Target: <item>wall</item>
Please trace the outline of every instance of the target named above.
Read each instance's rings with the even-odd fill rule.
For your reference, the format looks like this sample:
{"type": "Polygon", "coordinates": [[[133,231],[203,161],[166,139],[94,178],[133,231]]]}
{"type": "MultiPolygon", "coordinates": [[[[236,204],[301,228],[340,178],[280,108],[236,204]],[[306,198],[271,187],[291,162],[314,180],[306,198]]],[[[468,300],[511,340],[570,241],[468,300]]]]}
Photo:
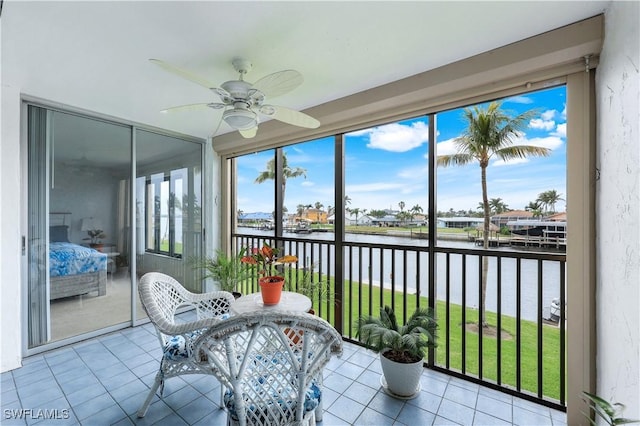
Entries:
{"type": "Polygon", "coordinates": [[[2,208],[0,212],[0,269],[0,373],[21,366],[22,327],[21,308],[21,287],[20,283],[21,247],[20,232],[21,226],[20,217],[21,190],[20,149],[20,94],[18,88],[8,87],[3,83],[1,89],[2,93],[0,141],[0,198],[2,202],[2,208]]]}
{"type": "Polygon", "coordinates": [[[118,180],[107,170],[98,168],[56,165],[55,187],[50,192],[50,212],[68,212],[72,214],[66,219],[71,221],[69,231],[69,241],[78,244],[85,244],[89,242],[82,240],[88,237],[87,233],[81,230],[81,222],[83,218],[92,217],[101,221],[103,230],[106,235],[102,242],[115,244],[117,240],[116,220],[118,209],[117,198],[118,180]]]}
{"type": "Polygon", "coordinates": [[[640,51],[639,40],[640,2],[612,2],[605,15],[605,39],[596,78],[598,125],[598,147],[596,161],[601,176],[596,186],[597,248],[597,292],[596,296],[597,316],[597,393],[606,399],[626,404],[625,417],[640,418],[640,315],[638,309],[640,302],[640,203],[639,199],[640,183],[639,83],[640,51]]]}

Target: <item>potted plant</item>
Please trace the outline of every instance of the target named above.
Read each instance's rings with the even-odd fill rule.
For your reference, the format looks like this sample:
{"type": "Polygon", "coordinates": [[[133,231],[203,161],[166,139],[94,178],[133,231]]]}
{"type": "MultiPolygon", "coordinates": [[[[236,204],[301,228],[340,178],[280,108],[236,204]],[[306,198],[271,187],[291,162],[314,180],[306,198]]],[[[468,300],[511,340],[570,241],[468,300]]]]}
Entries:
{"type": "Polygon", "coordinates": [[[278,265],[297,262],[297,257],[289,255],[278,257],[279,249],[270,247],[266,242],[262,248],[256,248],[252,249],[251,254],[241,258],[242,262],[252,265],[256,265],[258,269],[258,274],[263,276],[259,280],[263,302],[266,305],[274,305],[279,303],[284,283],[284,276],[274,275],[275,272],[274,267],[278,265]]]}
{"type": "Polygon", "coordinates": [[[106,235],[103,230],[97,229],[88,229],[87,233],[89,237],[82,239],[85,241],[89,240],[89,246],[99,251],[101,251],[104,245],[102,239],[106,238],[106,235]]]}
{"type": "Polygon", "coordinates": [[[242,261],[247,249],[242,248],[239,253],[234,256],[228,256],[223,250],[216,250],[215,257],[206,257],[203,259],[195,259],[193,262],[194,267],[205,270],[204,278],[210,278],[218,282],[221,290],[231,292],[236,299],[242,295],[239,291],[239,284],[253,277],[255,272],[253,266],[242,261]]]}
{"type": "Polygon", "coordinates": [[[436,346],[436,332],[438,325],[430,310],[423,308],[418,308],[409,318],[405,325],[399,326],[393,308],[385,306],[380,311],[380,318],[361,316],[357,323],[357,337],[369,348],[379,353],[383,375],[383,387],[392,395],[403,398],[410,398],[416,396],[420,389],[420,379],[423,367],[423,360],[428,349],[436,346]]]}
{"type": "Polygon", "coordinates": [[[286,290],[301,294],[309,298],[312,303],[312,307],[309,311],[309,313],[315,314],[315,310],[313,309],[313,305],[316,301],[319,303],[325,302],[329,300],[333,297],[333,294],[330,283],[328,279],[316,279],[317,275],[314,271],[313,265],[311,268],[305,268],[301,275],[296,275],[295,281],[287,283],[285,287],[286,290]]]}
{"type": "MultiPolygon", "coordinates": [[[[625,408],[624,404],[618,403],[611,403],[596,395],[583,391],[583,395],[590,408],[594,410],[595,414],[600,417],[609,425],[616,425],[636,423],[640,423],[640,420],[620,417],[625,408]]],[[[592,425],[596,425],[597,421],[591,418],[590,414],[583,413],[592,425]]]]}

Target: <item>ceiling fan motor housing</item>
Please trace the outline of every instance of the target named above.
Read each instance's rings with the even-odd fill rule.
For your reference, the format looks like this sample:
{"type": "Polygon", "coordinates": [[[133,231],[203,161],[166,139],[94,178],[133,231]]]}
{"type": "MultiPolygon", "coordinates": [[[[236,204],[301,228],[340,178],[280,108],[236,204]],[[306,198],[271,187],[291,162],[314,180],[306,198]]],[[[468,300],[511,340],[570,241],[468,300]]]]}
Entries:
{"type": "Polygon", "coordinates": [[[233,80],[225,82],[220,86],[230,94],[232,98],[237,99],[246,99],[252,86],[251,84],[244,81],[238,80],[233,80]]]}
{"type": "Polygon", "coordinates": [[[238,130],[248,130],[257,126],[257,114],[246,107],[246,105],[241,102],[236,102],[233,109],[228,109],[223,112],[223,120],[231,127],[238,130]]]}

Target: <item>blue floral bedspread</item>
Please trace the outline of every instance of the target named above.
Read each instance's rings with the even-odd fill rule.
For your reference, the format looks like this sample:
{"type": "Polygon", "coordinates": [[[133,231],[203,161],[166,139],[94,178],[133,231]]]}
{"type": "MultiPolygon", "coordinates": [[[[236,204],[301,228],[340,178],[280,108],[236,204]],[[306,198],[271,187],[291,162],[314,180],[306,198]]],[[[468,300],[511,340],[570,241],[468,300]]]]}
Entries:
{"type": "Polygon", "coordinates": [[[50,273],[50,277],[73,275],[100,271],[107,269],[107,255],[90,248],[71,243],[61,242],[51,242],[49,247],[50,273]]]}

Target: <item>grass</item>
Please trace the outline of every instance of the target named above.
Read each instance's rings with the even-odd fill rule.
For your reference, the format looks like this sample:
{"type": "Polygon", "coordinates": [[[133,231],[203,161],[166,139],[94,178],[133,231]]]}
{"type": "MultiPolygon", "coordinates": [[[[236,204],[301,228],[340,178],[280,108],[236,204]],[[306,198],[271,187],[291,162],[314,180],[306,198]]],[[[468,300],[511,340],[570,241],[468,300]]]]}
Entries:
{"type": "MultiPolygon", "coordinates": [[[[446,302],[436,301],[436,314],[439,326],[436,354],[436,365],[463,372],[463,360],[465,374],[479,377],[479,335],[463,326],[463,310],[461,305],[449,304],[449,322],[446,318],[446,302]],[[449,355],[449,366],[446,365],[447,351],[449,355]],[[465,339],[466,349],[463,349],[463,335],[465,339]],[[450,337],[447,341],[447,330],[450,337]]],[[[349,281],[345,281],[343,300],[343,334],[351,338],[356,338],[356,321],[360,315],[371,315],[378,316],[380,306],[388,305],[393,306],[399,320],[404,322],[415,309],[418,302],[416,294],[406,294],[406,306],[401,292],[396,291],[393,303],[391,290],[386,289],[381,292],[380,287],[354,284],[350,286],[349,281]]],[[[498,339],[483,334],[482,343],[482,378],[491,381],[516,388],[517,361],[516,356],[518,343],[515,318],[503,315],[500,329],[508,335],[501,339],[500,360],[500,378],[498,378],[498,339]]],[[[557,327],[542,325],[542,395],[551,399],[560,400],[560,333],[557,327]]],[[[521,320],[520,363],[520,389],[538,395],[538,327],[535,322],[521,320]]],[[[335,319],[331,311],[335,301],[333,296],[322,303],[321,309],[318,302],[314,300],[314,308],[317,314],[335,325],[335,319]]],[[[478,323],[478,309],[465,308],[465,323],[478,323]]],[[[498,324],[496,313],[487,312],[487,322],[494,327],[498,324]]],[[[428,298],[420,297],[420,306],[424,307],[428,306],[428,298]]]]}
{"type": "MultiPolygon", "coordinates": [[[[436,353],[436,365],[456,371],[475,377],[479,377],[479,334],[463,327],[463,311],[465,324],[478,323],[478,309],[466,308],[464,312],[461,305],[449,304],[449,319],[447,323],[446,306],[445,301],[437,301],[435,312],[439,326],[436,353]],[[447,352],[450,356],[447,366],[447,352]]],[[[386,305],[393,306],[399,321],[405,322],[419,303],[422,308],[428,306],[428,299],[411,294],[404,295],[400,290],[393,293],[388,289],[381,290],[378,286],[359,285],[345,280],[342,300],[344,335],[355,340],[357,319],[362,315],[371,315],[378,316],[380,307],[386,305]]],[[[501,319],[501,331],[508,334],[501,339],[500,358],[498,358],[498,339],[482,333],[482,379],[517,388],[517,323],[514,317],[503,315],[501,319]],[[500,361],[500,377],[498,377],[498,361],[500,361]]],[[[560,400],[560,332],[558,328],[542,324],[542,396],[555,400],[560,400]]],[[[520,389],[538,395],[538,327],[535,322],[523,320],[519,323],[521,328],[520,355],[520,389]]],[[[316,298],[313,302],[315,313],[335,325],[334,308],[336,302],[334,293],[320,301],[316,298]]],[[[284,273],[288,283],[293,284],[297,278],[295,272],[287,268],[284,273]]],[[[495,313],[487,312],[487,322],[496,328],[498,319],[495,313]]],[[[252,286],[250,282],[245,282],[240,290],[245,293],[250,293],[252,286]]],[[[334,288],[334,277],[329,277],[330,288],[334,288]]],[[[302,279],[303,271],[298,271],[298,279],[302,279]]],[[[318,274],[314,273],[313,279],[318,280],[318,274]]]]}

